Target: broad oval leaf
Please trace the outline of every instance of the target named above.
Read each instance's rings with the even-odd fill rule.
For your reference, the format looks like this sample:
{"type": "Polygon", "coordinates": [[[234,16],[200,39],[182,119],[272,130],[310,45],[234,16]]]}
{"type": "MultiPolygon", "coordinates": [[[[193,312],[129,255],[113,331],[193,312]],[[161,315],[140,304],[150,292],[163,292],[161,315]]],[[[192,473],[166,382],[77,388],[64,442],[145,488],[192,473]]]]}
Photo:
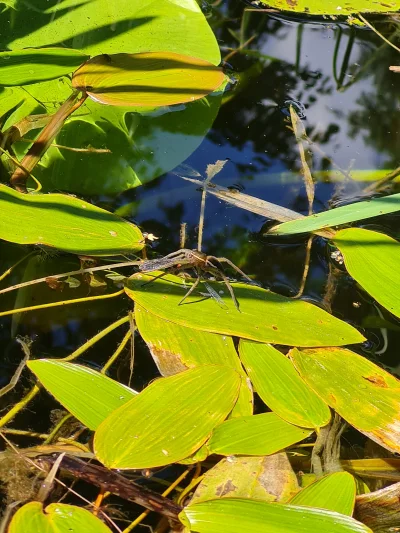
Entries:
{"type": "Polygon", "coordinates": [[[299,13],[304,13],[318,15],[349,15],[359,13],[383,13],[400,10],[400,2],[397,0],[370,0],[367,2],[364,0],[353,0],[350,2],[343,2],[339,0],[308,0],[261,0],[261,2],[272,8],[299,13]]]}
{"type": "Polygon", "coordinates": [[[270,455],[277,452],[302,440],[311,435],[314,431],[295,426],[284,421],[274,413],[265,413],[256,415],[241,417],[228,420],[215,428],[208,444],[210,453],[215,453],[223,455],[270,455]]]}
{"type": "Polygon", "coordinates": [[[218,498],[250,498],[262,501],[286,503],[299,489],[297,478],[285,453],[278,453],[268,456],[243,456],[224,458],[204,474],[191,500],[191,504],[218,498]]]}
{"type": "Polygon", "coordinates": [[[22,194],[0,183],[0,239],[20,244],[33,244],[50,246],[66,252],[96,256],[110,256],[130,253],[141,250],[144,245],[143,235],[138,227],[119,217],[105,210],[77,198],[61,194],[22,194]]]}
{"type": "Polygon", "coordinates": [[[57,503],[52,503],[44,509],[41,502],[31,502],[26,504],[15,513],[9,526],[8,533],[108,533],[112,532],[101,520],[88,510],[72,505],[57,503]]]}
{"type": "Polygon", "coordinates": [[[294,367],[292,362],[280,352],[270,345],[241,340],[239,346],[240,357],[252,382],[257,393],[268,407],[279,416],[291,424],[309,428],[318,428],[327,424],[331,417],[330,409],[327,405],[302,379],[294,367]]]}
{"type": "Polygon", "coordinates": [[[318,349],[299,350],[293,349],[290,355],[298,371],[303,378],[336,412],[357,429],[382,446],[394,452],[400,453],[400,381],[387,372],[363,357],[349,350],[338,348],[322,348],[318,349]]]}
{"type": "Polygon", "coordinates": [[[77,50],[65,48],[55,48],[31,48],[4,52],[0,52],[0,86],[19,86],[36,83],[46,80],[55,79],[61,76],[72,72],[80,65],[90,57],[86,54],[77,50]]]}
{"type": "Polygon", "coordinates": [[[305,506],[325,509],[337,512],[345,515],[352,516],[355,504],[356,490],[356,484],[353,476],[347,472],[336,472],[327,475],[309,485],[296,494],[290,501],[291,505],[305,506]]]}
{"type": "Polygon", "coordinates": [[[394,194],[385,197],[375,198],[365,201],[358,202],[350,204],[292,221],[277,225],[268,232],[269,234],[284,235],[311,232],[339,225],[374,217],[385,214],[395,212],[400,210],[400,194],[394,194]]]}
{"type": "Polygon", "coordinates": [[[115,106],[129,106],[138,107],[142,106],[157,107],[184,103],[200,99],[217,89],[222,83],[225,77],[222,69],[204,60],[170,52],[146,52],[148,53],[127,54],[123,53],[110,55],[104,54],[90,59],[75,72],[72,78],[72,84],[75,89],[85,91],[91,99],[98,103],[115,106]]]}
{"type": "Polygon", "coordinates": [[[90,368],[75,364],[56,360],[41,359],[30,361],[26,364],[35,374],[46,389],[72,414],[86,426],[94,431],[113,411],[133,398],[137,393],[133,390],[90,368]]]}
{"type": "Polygon", "coordinates": [[[230,416],[244,416],[253,414],[253,391],[240,362],[231,337],[214,334],[182,326],[158,317],[136,304],[135,309],[135,320],[140,334],[145,341],[162,376],[173,375],[187,369],[209,364],[229,366],[236,370],[243,376],[238,399],[230,416]]]}
{"type": "Polygon", "coordinates": [[[400,318],[400,279],[398,273],[400,269],[400,242],[382,233],[359,228],[349,228],[336,233],[334,242],[343,255],[345,266],[351,276],[372,296],[384,307],[400,318]]]}
{"type": "Polygon", "coordinates": [[[261,502],[255,500],[231,498],[227,499],[212,500],[187,506],[179,515],[180,520],[193,531],[199,533],[257,533],[373,533],[368,527],[350,517],[335,512],[319,509],[307,508],[284,504],[261,502]]]}
{"type": "Polygon", "coordinates": [[[185,458],[194,453],[207,439],[215,426],[222,422],[232,409],[238,396],[241,379],[239,373],[228,367],[211,365],[191,369],[173,376],[158,379],[129,402],[115,411],[100,425],[95,434],[94,447],[97,458],[110,468],[128,469],[149,468],[170,464],[185,458]]]}
{"type": "Polygon", "coordinates": [[[161,272],[148,274],[136,274],[129,279],[125,289],[127,294],[137,303],[154,314],[178,324],[196,329],[241,337],[262,342],[298,346],[324,346],[341,345],[361,342],[365,339],[359,332],[349,325],[330,315],[315,305],[295,299],[288,298],[258,287],[237,283],[232,285],[235,294],[240,306],[240,313],[236,308],[224,283],[209,283],[221,297],[222,305],[213,299],[203,297],[207,290],[200,284],[185,301],[184,305],[178,305],[191,286],[188,281],[176,276],[167,274],[155,279],[161,272]]]}

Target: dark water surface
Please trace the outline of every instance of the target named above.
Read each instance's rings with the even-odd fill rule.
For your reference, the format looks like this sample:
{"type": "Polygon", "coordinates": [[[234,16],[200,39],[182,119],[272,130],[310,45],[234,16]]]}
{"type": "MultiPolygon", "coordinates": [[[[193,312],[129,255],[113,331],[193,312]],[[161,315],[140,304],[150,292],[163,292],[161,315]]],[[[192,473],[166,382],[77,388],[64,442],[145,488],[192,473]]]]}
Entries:
{"type": "MultiPolygon", "coordinates": [[[[261,12],[244,13],[245,5],[233,0],[205,9],[225,57],[238,81],[226,94],[214,125],[196,151],[184,162],[203,175],[208,164],[228,158],[229,162],[215,179],[215,183],[240,189],[247,193],[306,214],[308,208],[297,145],[288,120],[289,106],[293,101],[304,117],[303,121],[309,135],[321,149],[313,153],[312,171],[328,171],[334,169],[332,161],[342,169],[377,171],[396,168],[399,163],[399,118],[398,78],[388,70],[388,65],[396,64],[396,52],[386,45],[371,31],[352,27],[338,21],[286,18],[261,12]],[[243,50],[234,50],[244,43],[243,50]]],[[[234,208],[210,196],[207,200],[204,250],[211,254],[228,257],[263,286],[286,295],[296,295],[303,273],[307,237],[275,238],[263,236],[272,222],[257,215],[234,208]]],[[[33,357],[64,357],[111,322],[124,315],[132,304],[125,298],[114,300],[41,311],[0,319],[1,360],[0,387],[8,382],[21,358],[20,349],[14,339],[16,334],[34,337],[33,357]]],[[[188,247],[195,247],[201,194],[194,186],[170,172],[143,186],[115,196],[103,196],[86,198],[111,210],[116,210],[159,238],[153,251],[164,255],[178,249],[180,224],[186,222],[188,226],[188,247]]],[[[364,330],[367,340],[363,348],[365,355],[400,374],[398,349],[400,323],[376,304],[344,271],[336,277],[337,288],[331,303],[332,313],[364,330]],[[386,318],[385,328],[365,327],[366,320],[380,327],[379,318],[386,318]]],[[[316,185],[315,213],[359,198],[369,182],[346,180],[338,173],[326,172],[316,185]]],[[[316,238],[313,245],[310,270],[303,297],[323,306],[333,249],[322,238],[316,238]]],[[[2,287],[19,281],[79,268],[79,261],[71,256],[48,256],[41,254],[22,264],[2,283],[2,287]]],[[[1,297],[1,308],[5,309],[89,295],[89,288],[84,285],[70,293],[68,287],[61,293],[42,285],[1,297]]],[[[43,396],[15,420],[15,427],[34,427],[37,432],[49,428],[48,410],[56,405],[48,396],[43,396]],[[32,417],[42,409],[43,415],[32,417]]],[[[140,389],[158,373],[141,339],[137,338],[132,386],[140,389]]],[[[83,361],[97,367],[105,363],[124,334],[120,327],[84,355],[83,361]]],[[[26,248],[2,242],[0,246],[1,273],[26,253],[26,248]]],[[[399,237],[399,215],[393,215],[366,221],[365,226],[380,229],[399,237]]],[[[110,374],[126,384],[129,374],[129,349],[112,370],[110,374]]],[[[3,408],[21,396],[31,382],[27,371],[15,392],[2,399],[3,408]]],[[[181,133],[176,132],[176,144],[181,142],[181,133]]]]}

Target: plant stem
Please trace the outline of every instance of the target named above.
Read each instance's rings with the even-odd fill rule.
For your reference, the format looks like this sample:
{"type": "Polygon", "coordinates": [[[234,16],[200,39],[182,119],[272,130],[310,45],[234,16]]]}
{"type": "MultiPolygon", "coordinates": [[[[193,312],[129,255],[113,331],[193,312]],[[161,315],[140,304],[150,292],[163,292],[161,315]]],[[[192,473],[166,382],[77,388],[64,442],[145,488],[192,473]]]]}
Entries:
{"type": "Polygon", "coordinates": [[[30,173],[45,153],[63,126],[66,119],[77,109],[83,104],[87,97],[85,92],[79,99],[80,91],[74,91],[53,116],[49,122],[44,128],[36,140],[32,145],[22,160],[20,165],[13,174],[10,181],[12,186],[21,193],[27,193],[26,183],[30,173]]]}

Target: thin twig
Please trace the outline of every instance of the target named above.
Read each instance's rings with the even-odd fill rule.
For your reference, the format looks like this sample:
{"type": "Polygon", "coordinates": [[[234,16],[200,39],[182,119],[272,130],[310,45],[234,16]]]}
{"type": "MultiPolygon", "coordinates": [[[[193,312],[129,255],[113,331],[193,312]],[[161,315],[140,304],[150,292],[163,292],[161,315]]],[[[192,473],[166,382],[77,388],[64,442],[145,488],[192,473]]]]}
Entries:
{"type": "Polygon", "coordinates": [[[129,262],[116,263],[95,267],[86,268],[59,274],[46,276],[11,286],[4,289],[0,290],[0,295],[15,290],[35,284],[46,282],[50,279],[60,279],[66,277],[99,271],[125,267],[132,266],[137,266],[141,264],[141,261],[127,261],[129,262]]]}
{"type": "Polygon", "coordinates": [[[21,346],[24,353],[24,357],[21,361],[16,370],[9,383],[0,389],[0,398],[12,390],[18,382],[25,365],[28,360],[30,356],[30,351],[29,347],[31,342],[27,342],[23,339],[17,336],[16,340],[21,346]]]}
{"type": "Polygon", "coordinates": [[[366,25],[375,33],[387,44],[393,48],[397,51],[400,52],[400,48],[390,41],[385,37],[373,26],[359,13],[357,15],[364,24],[366,25]]]}
{"type": "Polygon", "coordinates": [[[301,283],[298,291],[294,298],[300,298],[303,294],[308,274],[310,265],[311,252],[312,244],[314,236],[315,235],[311,234],[308,239],[306,247],[306,254],[303,273],[301,283]]]}
{"type": "Polygon", "coordinates": [[[103,367],[100,372],[104,375],[119,356],[120,355],[132,336],[131,330],[129,329],[125,334],[121,342],[115,351],[103,367]]]}

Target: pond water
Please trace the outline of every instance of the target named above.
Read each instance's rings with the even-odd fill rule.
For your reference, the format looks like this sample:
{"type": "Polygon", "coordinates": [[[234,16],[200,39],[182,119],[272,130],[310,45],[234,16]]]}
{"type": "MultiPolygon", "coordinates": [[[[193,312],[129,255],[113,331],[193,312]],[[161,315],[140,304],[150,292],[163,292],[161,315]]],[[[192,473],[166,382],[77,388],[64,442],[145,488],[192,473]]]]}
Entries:
{"type": "MultiPolygon", "coordinates": [[[[353,201],[362,196],[370,181],[345,179],[337,169],[367,171],[364,176],[371,177],[379,171],[398,167],[399,104],[396,74],[389,72],[387,65],[397,64],[396,52],[380,40],[373,32],[331,20],[285,17],[256,10],[245,13],[246,4],[233,0],[204,7],[225,58],[237,80],[226,93],[213,126],[197,148],[184,162],[204,176],[207,164],[230,158],[214,182],[306,214],[308,207],[298,149],[288,118],[290,104],[294,103],[316,148],[312,152],[312,171],[317,173],[315,212],[353,201]]],[[[307,237],[274,238],[263,235],[273,222],[262,217],[233,207],[209,195],[207,199],[204,248],[207,253],[228,257],[262,286],[291,297],[297,293],[303,275],[307,237]]],[[[8,317],[0,320],[0,335],[2,350],[0,386],[8,382],[20,360],[20,349],[14,339],[16,334],[34,337],[33,354],[37,356],[61,357],[69,354],[101,329],[124,314],[131,307],[128,300],[119,299],[8,317]]],[[[153,247],[153,253],[166,254],[179,248],[180,223],[187,223],[187,247],[195,248],[201,195],[197,187],[177,176],[181,169],[173,169],[145,185],[114,195],[102,191],[84,196],[91,202],[121,214],[158,238],[153,247]]],[[[333,248],[320,237],[313,242],[310,267],[303,297],[325,307],[328,275],[335,265],[338,269],[335,291],[330,303],[334,314],[361,329],[368,339],[361,349],[364,355],[400,374],[397,350],[400,324],[362,291],[331,257],[333,248]]],[[[2,285],[79,268],[78,260],[69,256],[40,254],[22,263],[2,285]]],[[[39,286],[1,297],[3,309],[69,298],[69,288],[60,293],[46,286],[39,286]]],[[[160,127],[149,118],[146,124],[148,136],[157,135],[160,151],[167,150],[172,160],[189,133],[160,127]]],[[[144,344],[137,339],[132,385],[139,389],[158,374],[144,344]]],[[[30,426],[32,412],[43,410],[43,417],[35,417],[35,430],[48,430],[48,410],[57,404],[44,395],[16,419],[15,426],[30,426]]],[[[83,361],[97,367],[104,364],[122,337],[121,330],[116,330],[85,355],[83,361]]],[[[2,242],[0,246],[0,266],[2,272],[26,254],[26,248],[2,242]]],[[[399,214],[366,221],[365,227],[383,228],[389,234],[399,237],[399,214]]],[[[126,384],[129,376],[129,356],[129,350],[110,374],[126,384]]],[[[15,391],[3,401],[3,408],[19,397],[31,380],[27,372],[15,391]]],[[[83,286],[73,292],[75,298],[88,295],[88,286],[83,286]]],[[[163,116],[166,122],[174,120],[175,111],[163,116]]],[[[193,135],[200,137],[193,122],[193,135]]],[[[398,192],[394,184],[391,192],[398,192]]]]}

